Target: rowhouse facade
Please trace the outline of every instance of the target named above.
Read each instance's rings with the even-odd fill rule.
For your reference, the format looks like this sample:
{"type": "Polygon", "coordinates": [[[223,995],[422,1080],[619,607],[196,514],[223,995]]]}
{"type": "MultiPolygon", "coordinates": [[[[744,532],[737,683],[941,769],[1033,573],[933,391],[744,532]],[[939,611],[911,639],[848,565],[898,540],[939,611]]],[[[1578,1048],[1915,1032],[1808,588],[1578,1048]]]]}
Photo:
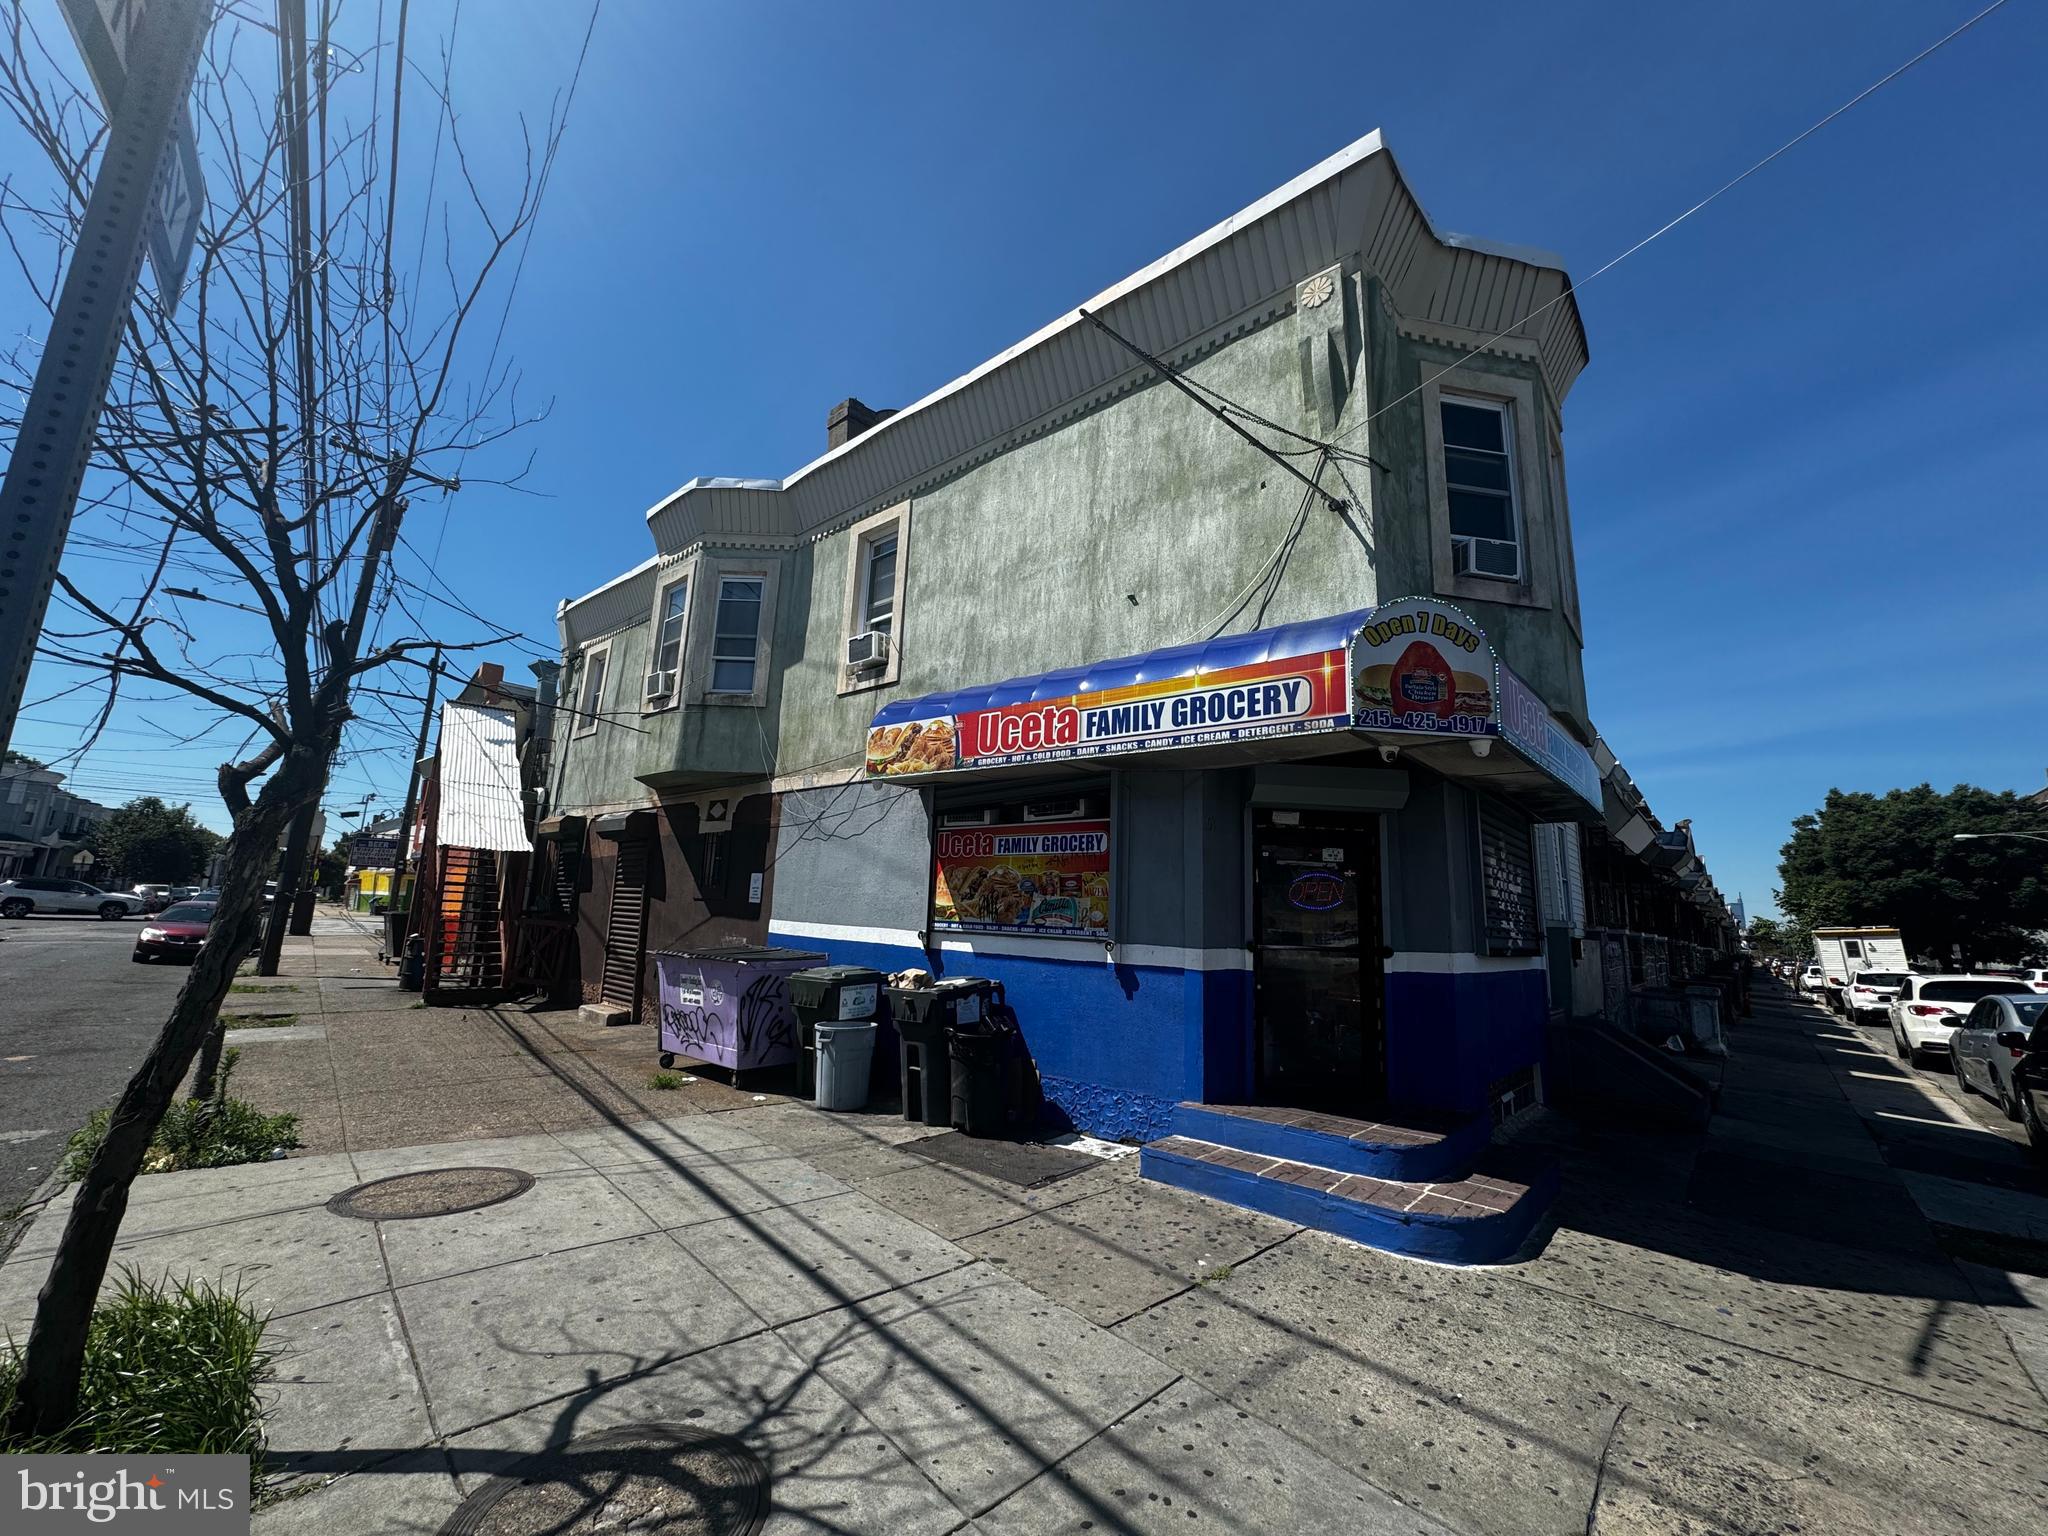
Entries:
{"type": "Polygon", "coordinates": [[[575,849],[583,996],[651,1018],[653,948],[775,942],[852,962],[995,978],[1016,1010],[1051,1102],[1079,1127],[1106,1136],[1158,1138],[1189,1102],[1481,1126],[1537,1099],[1551,1014],[1586,1010],[1601,964],[1586,948],[1581,850],[1613,810],[1586,702],[1561,407],[1588,352],[1567,276],[1554,259],[1439,233],[1373,134],[927,398],[889,414],[849,401],[831,413],[829,452],[786,480],[694,479],[646,514],[656,553],[639,568],[560,608],[565,668],[547,831],[575,849]]]}

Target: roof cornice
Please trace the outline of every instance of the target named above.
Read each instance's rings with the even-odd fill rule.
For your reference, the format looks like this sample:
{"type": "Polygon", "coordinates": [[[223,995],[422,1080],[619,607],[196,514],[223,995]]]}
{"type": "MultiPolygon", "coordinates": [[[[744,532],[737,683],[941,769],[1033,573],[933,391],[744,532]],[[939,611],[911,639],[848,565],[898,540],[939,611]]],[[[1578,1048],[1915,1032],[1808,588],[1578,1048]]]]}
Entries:
{"type": "Polygon", "coordinates": [[[685,482],[644,514],[658,551],[669,556],[694,544],[817,538],[936,484],[1151,381],[1150,373],[1082,319],[1082,310],[1097,313],[1149,351],[1178,365],[1288,313],[1298,280],[1354,256],[1379,280],[1389,306],[1404,324],[1530,359],[1541,369],[1554,400],[1561,401],[1588,357],[1581,319],[1560,259],[1548,253],[1440,231],[1417,200],[1381,134],[1376,129],[979,365],[783,478],[699,477],[685,482]]]}

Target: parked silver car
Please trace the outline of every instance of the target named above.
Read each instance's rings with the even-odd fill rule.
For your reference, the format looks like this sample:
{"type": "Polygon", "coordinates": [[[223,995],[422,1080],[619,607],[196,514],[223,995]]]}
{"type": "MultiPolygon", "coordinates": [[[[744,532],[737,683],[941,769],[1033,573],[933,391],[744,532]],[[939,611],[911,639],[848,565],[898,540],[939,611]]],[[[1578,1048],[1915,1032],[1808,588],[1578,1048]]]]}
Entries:
{"type": "Polygon", "coordinates": [[[105,891],[80,881],[54,877],[24,877],[0,883],[0,917],[21,918],[34,913],[95,913],[103,919],[117,919],[138,914],[145,909],[144,898],[130,894],[105,891]]]}
{"type": "Polygon", "coordinates": [[[1952,1038],[1951,1047],[1956,1078],[1966,1092],[1980,1092],[1996,1100],[2008,1119],[2019,1120],[2021,1109],[2019,1091],[2015,1083],[2015,1069],[2026,1056],[2032,1030],[2048,1012],[2048,996],[1986,996],[1976,1004],[1952,1038]]]}

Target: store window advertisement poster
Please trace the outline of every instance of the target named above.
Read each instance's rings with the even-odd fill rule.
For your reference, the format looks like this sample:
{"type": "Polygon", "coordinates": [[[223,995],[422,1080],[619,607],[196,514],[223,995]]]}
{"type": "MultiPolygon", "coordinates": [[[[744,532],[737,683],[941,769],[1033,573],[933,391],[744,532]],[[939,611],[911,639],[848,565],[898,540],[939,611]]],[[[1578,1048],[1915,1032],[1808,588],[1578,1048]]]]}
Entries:
{"type": "Polygon", "coordinates": [[[933,920],[937,929],[1106,938],[1109,932],[1110,824],[1107,820],[981,826],[940,831],[935,848],[933,920]]]}

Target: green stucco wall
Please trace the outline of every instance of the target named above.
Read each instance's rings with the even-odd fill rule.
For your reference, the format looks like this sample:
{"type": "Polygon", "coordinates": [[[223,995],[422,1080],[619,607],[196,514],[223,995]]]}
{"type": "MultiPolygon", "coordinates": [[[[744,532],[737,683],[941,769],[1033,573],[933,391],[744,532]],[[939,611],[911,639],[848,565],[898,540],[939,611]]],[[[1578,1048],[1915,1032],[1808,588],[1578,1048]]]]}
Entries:
{"type": "MultiPolygon", "coordinates": [[[[1374,282],[1351,265],[1334,301],[1287,315],[1210,353],[1188,369],[1189,377],[1289,430],[1344,439],[1389,467],[1325,470],[1324,485],[1358,502],[1341,515],[1316,498],[1302,515],[1304,485],[1175,387],[1156,380],[913,498],[899,614],[900,678],[894,686],[840,693],[847,582],[856,536],[846,529],[783,551],[765,708],[690,705],[680,711],[637,714],[650,634],[646,620],[614,634],[606,705],[644,728],[566,737],[558,769],[558,809],[641,802],[649,791],[762,775],[834,777],[857,770],[866,724],[887,700],[984,683],[1357,608],[1433,589],[1422,398],[1410,397],[1356,433],[1369,411],[1412,390],[1419,369],[1441,367],[1460,354],[1402,335],[1374,282]],[[1296,523],[1275,582],[1269,568],[1296,523]]],[[[1561,606],[1537,608],[1462,599],[1505,658],[1565,717],[1586,720],[1579,646],[1561,606]]],[[[1535,364],[1486,354],[1465,367],[1524,380],[1543,398],[1544,382],[1535,364]]],[[[1545,483],[1540,513],[1558,527],[1545,483]]]]}

